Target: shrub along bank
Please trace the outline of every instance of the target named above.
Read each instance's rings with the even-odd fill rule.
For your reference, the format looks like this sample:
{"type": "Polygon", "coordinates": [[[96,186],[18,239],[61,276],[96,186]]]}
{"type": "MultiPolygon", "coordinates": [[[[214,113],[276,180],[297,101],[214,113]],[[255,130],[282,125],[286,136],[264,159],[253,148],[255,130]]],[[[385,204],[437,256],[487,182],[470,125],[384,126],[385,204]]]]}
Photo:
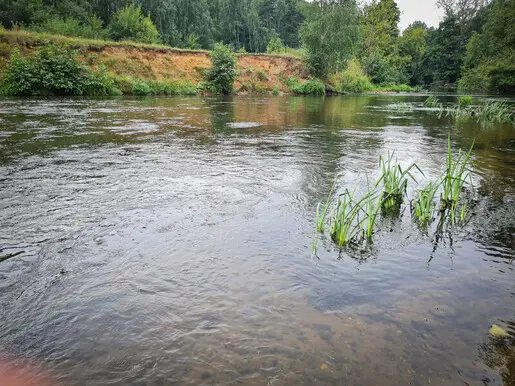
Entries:
{"type": "MultiPolygon", "coordinates": [[[[303,61],[292,57],[261,54],[233,54],[228,46],[216,45],[214,51],[182,50],[164,46],[79,39],[23,32],[0,31],[0,93],[10,95],[94,95],[99,96],[122,95],[193,95],[199,93],[263,93],[277,95],[284,93],[303,95],[323,95],[326,91],[325,82],[309,77],[303,61]]],[[[400,88],[394,85],[373,86],[357,61],[351,60],[345,70],[330,77],[327,83],[336,91],[344,93],[358,93],[370,91],[413,91],[410,87],[400,88]]]]}
{"type": "Polygon", "coordinates": [[[233,54],[223,45],[211,52],[198,50],[182,50],[164,46],[90,40],[31,33],[20,31],[0,31],[0,93],[11,95],[119,95],[123,94],[144,95],[187,95],[201,93],[266,93],[270,94],[293,93],[285,82],[295,76],[302,85],[309,80],[304,64],[300,59],[278,55],[233,54]],[[219,83],[225,79],[225,84],[219,83]]]}

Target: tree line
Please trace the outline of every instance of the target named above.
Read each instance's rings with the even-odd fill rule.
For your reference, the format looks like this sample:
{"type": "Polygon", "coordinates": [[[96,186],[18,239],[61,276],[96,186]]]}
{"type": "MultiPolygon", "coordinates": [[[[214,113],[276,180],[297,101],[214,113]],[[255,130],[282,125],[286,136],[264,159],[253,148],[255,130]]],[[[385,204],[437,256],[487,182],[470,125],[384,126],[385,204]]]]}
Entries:
{"type": "Polygon", "coordinates": [[[403,31],[399,31],[400,10],[395,0],[373,0],[360,7],[355,0],[316,0],[309,2],[302,0],[142,0],[131,2],[124,0],[0,0],[0,20],[5,28],[19,28],[78,37],[138,41],[148,43],[163,43],[175,47],[195,49],[211,49],[218,41],[229,45],[233,51],[264,52],[282,52],[290,48],[299,50],[313,76],[336,83],[344,90],[354,83],[357,91],[371,83],[384,85],[397,84],[446,86],[458,84],[464,88],[505,93],[515,93],[515,30],[512,26],[515,16],[515,0],[437,0],[436,5],[444,10],[445,16],[437,27],[429,27],[419,21],[415,21],[403,31]]]}

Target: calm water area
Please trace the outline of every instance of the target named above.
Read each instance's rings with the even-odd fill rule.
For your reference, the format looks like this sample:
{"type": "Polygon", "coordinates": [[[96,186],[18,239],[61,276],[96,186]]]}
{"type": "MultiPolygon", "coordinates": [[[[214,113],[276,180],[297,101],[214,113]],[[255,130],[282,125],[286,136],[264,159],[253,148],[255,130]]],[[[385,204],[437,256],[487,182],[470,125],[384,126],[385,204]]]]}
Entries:
{"type": "MultiPolygon", "coordinates": [[[[515,385],[515,128],[501,125],[482,126],[476,122],[441,118],[421,106],[427,94],[326,97],[135,98],[115,99],[0,99],[0,356],[23,365],[30,364],[62,385],[174,385],[515,385]],[[416,162],[423,172],[408,188],[409,196],[444,170],[449,134],[454,152],[469,149],[474,140],[470,215],[466,224],[437,233],[434,224],[423,230],[412,221],[407,202],[400,218],[381,218],[371,246],[339,250],[322,235],[316,257],[312,253],[316,205],[325,199],[336,179],[338,189],[358,187],[379,178],[379,156],[393,152],[403,166],[416,162]],[[512,336],[501,343],[488,335],[492,323],[504,327],[512,336]]],[[[450,94],[440,99],[454,101],[450,94]]]]}

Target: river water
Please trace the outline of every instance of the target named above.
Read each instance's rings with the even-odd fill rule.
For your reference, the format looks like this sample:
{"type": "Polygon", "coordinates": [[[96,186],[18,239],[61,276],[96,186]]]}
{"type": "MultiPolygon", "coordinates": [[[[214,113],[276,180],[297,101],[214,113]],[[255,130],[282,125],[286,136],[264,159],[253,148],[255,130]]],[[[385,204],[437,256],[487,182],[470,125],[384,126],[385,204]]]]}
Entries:
{"type": "MultiPolygon", "coordinates": [[[[482,127],[474,122],[455,122],[419,108],[397,108],[398,103],[418,103],[426,99],[423,95],[313,98],[309,97],[90,99],[2,99],[0,107],[0,355],[17,364],[33,366],[62,385],[138,384],[349,385],[515,385],[515,245],[515,130],[507,126],[482,127]],[[416,227],[405,209],[401,219],[383,219],[371,247],[339,251],[322,236],[316,257],[311,254],[316,204],[326,198],[335,178],[340,188],[362,185],[365,176],[377,180],[379,156],[393,150],[403,166],[415,161],[425,174],[416,176],[419,184],[438,176],[444,166],[449,133],[454,150],[467,150],[474,140],[472,209],[468,223],[439,234],[416,227]],[[500,343],[488,336],[492,323],[507,329],[513,337],[500,343]]],[[[410,182],[410,191],[421,187],[410,182]]]]}

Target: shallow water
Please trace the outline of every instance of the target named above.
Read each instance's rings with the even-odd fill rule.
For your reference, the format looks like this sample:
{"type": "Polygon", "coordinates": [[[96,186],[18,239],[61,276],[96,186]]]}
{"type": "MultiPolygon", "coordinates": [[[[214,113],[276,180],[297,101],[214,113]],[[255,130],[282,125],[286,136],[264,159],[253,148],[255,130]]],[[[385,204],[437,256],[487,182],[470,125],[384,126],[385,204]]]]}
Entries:
{"type": "Polygon", "coordinates": [[[515,384],[515,351],[512,338],[502,344],[489,338],[488,330],[493,323],[506,327],[515,339],[515,256],[514,247],[515,205],[515,131],[510,127],[481,128],[477,123],[439,119],[425,109],[398,110],[395,104],[421,102],[425,96],[405,96],[224,98],[195,98],[0,100],[0,355],[19,362],[36,364],[41,372],[66,385],[121,384],[427,385],[515,384]],[[444,166],[448,133],[455,149],[468,149],[476,137],[473,155],[474,191],[470,222],[440,236],[416,228],[405,211],[401,220],[383,219],[373,244],[366,251],[346,250],[339,252],[325,239],[320,240],[318,257],[311,257],[315,207],[328,193],[335,178],[342,187],[362,184],[366,172],[373,181],[378,177],[378,157],[394,150],[402,165],[416,162],[426,174],[418,177],[419,183],[438,175],[444,166]]]}

